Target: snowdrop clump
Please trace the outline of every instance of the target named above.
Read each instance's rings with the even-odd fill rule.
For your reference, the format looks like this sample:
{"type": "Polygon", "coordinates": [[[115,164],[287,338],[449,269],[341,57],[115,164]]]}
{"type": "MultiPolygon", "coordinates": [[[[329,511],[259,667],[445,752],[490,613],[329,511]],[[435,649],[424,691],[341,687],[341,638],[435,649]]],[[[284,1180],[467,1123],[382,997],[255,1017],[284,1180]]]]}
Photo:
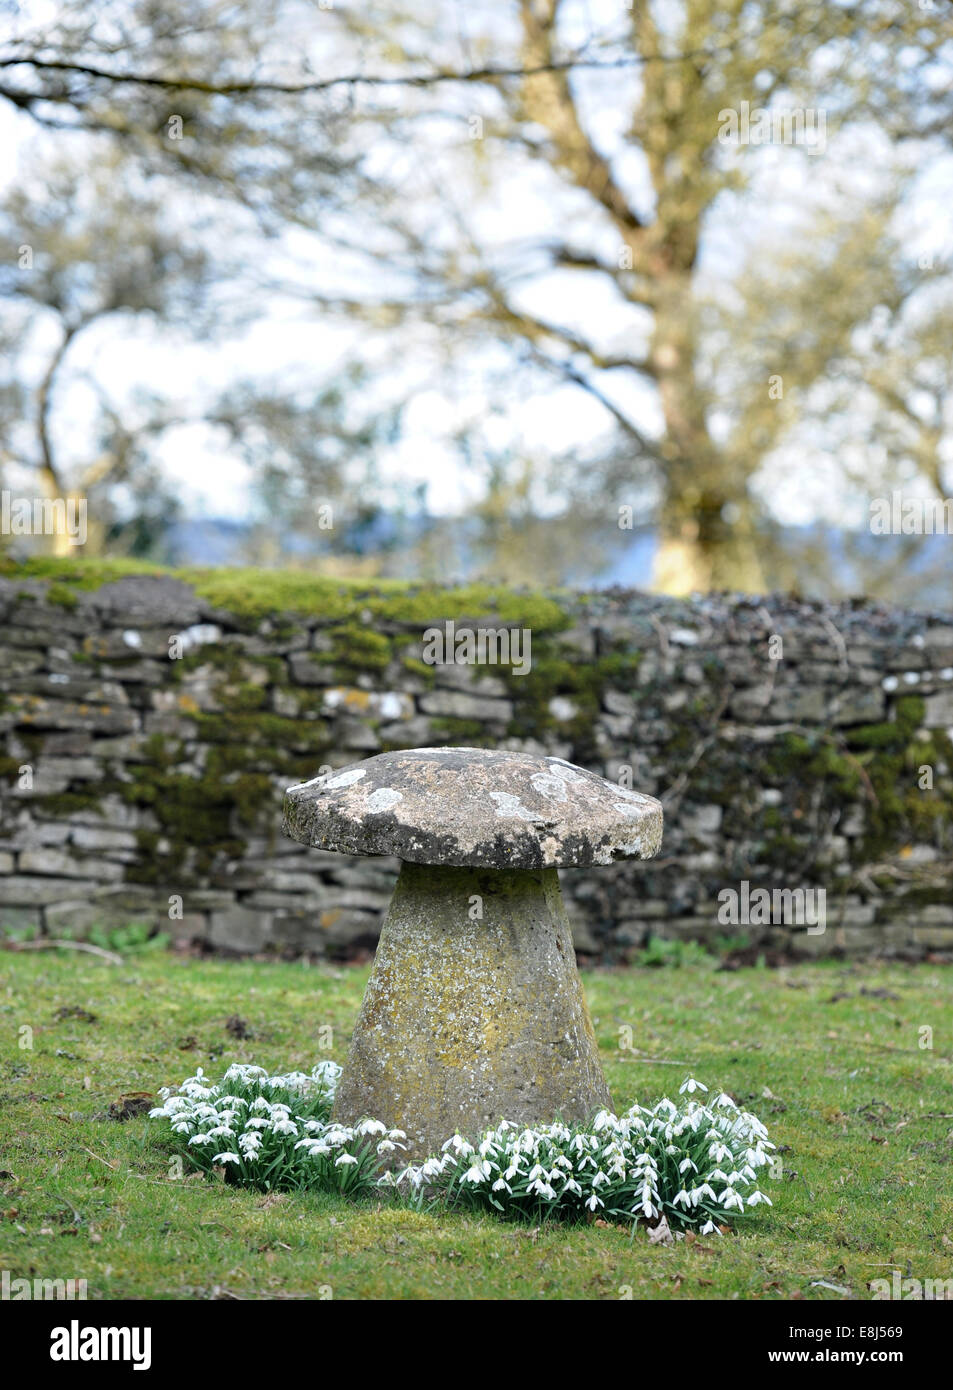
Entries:
{"type": "MultiPolygon", "coordinates": [[[[664,1216],[671,1228],[696,1229],[702,1234],[713,1234],[749,1209],[771,1201],[757,1186],[758,1171],[767,1165],[772,1144],[762,1123],[723,1093],[703,1104],[691,1098],[679,1105],[666,1098],[650,1109],[635,1105],[621,1117],[602,1110],[587,1127],[552,1124],[523,1129],[506,1121],[485,1132],[475,1145],[457,1134],[443,1144],[441,1155],[396,1174],[386,1173],[378,1182],[395,1187],[417,1206],[432,1195],[455,1207],[482,1208],[535,1222],[548,1218],[579,1220],[598,1216],[609,1220],[657,1224],[664,1216]]],[[[691,1077],[680,1087],[680,1094],[708,1091],[691,1077]]]]}
{"type": "Polygon", "coordinates": [[[263,1067],[237,1063],[228,1068],[221,1083],[212,1084],[200,1069],[178,1087],[160,1089],[163,1105],[150,1111],[150,1117],[167,1122],[171,1145],[202,1171],[222,1170],[225,1180],[267,1191],[315,1187],[351,1195],[372,1189],[382,1156],[403,1148],[404,1133],[368,1118],[351,1127],[333,1123],[330,1116],[341,1067],[331,1061],[318,1062],[309,1075],[299,1072],[270,1076],[263,1067]]]}

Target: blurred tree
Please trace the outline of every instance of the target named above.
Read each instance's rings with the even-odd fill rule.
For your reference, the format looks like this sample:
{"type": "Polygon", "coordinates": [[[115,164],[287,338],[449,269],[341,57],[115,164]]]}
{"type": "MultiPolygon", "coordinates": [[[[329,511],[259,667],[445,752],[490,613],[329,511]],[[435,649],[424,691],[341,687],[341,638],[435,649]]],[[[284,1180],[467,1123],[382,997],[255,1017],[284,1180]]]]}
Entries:
{"type": "MultiPolygon", "coordinates": [[[[949,285],[949,265],[925,273],[891,232],[893,218],[928,146],[948,140],[953,129],[953,20],[949,6],[868,0],[863,5],[828,0],[634,0],[620,19],[595,32],[574,0],[516,0],[514,32],[498,12],[469,25],[464,46],[476,70],[455,110],[467,127],[477,173],[461,188],[443,183],[457,235],[451,242],[426,238],[403,190],[393,225],[403,228],[408,249],[420,245],[421,293],[402,307],[407,316],[423,315],[466,342],[476,326],[521,345],[531,360],[596,395],[627,441],[632,464],[654,468],[661,489],[657,584],[675,590],[765,587],[765,499],[755,484],[765,460],[796,432],[801,437],[832,408],[823,390],[864,380],[871,428],[883,441],[885,428],[920,480],[939,491],[952,485],[944,478],[941,437],[949,446],[951,416],[936,403],[924,417],[910,397],[921,374],[945,391],[940,359],[948,354],[940,317],[933,329],[899,332],[909,303],[924,286],[949,285]],[[766,151],[777,157],[777,142],[820,141],[818,152],[782,151],[819,169],[825,140],[841,139],[844,153],[829,154],[838,187],[833,210],[817,207],[773,247],[744,246],[744,210],[758,191],[766,151]],[[482,231],[483,208],[522,184],[552,199],[552,234],[529,246],[525,234],[508,245],[482,231]],[[741,260],[714,300],[703,271],[703,243],[717,205],[730,198],[735,211],[741,260]],[[868,178],[863,196],[849,189],[852,133],[856,148],[876,151],[883,178],[868,178]],[[895,330],[894,361],[857,345],[885,306],[895,330]],[[652,411],[623,406],[618,382],[647,386],[659,412],[658,429],[636,421],[652,411]],[[732,116],[742,139],[763,109],[770,109],[775,150],[757,142],[731,147],[732,116]],[[628,326],[607,341],[599,323],[607,304],[631,310],[628,326]],[[552,277],[572,271],[586,286],[593,312],[579,312],[580,295],[552,277]],[[492,51],[490,72],[480,70],[482,56],[492,51]]],[[[375,31],[382,52],[394,55],[409,69],[461,66],[448,56],[462,47],[451,22],[440,28],[441,7],[415,21],[398,5],[361,12],[361,32],[375,31]]],[[[425,92],[415,106],[417,129],[447,116],[425,92]]],[[[790,204],[811,203],[812,168],[790,204]]],[[[894,448],[884,472],[900,466],[894,448]]]]}
{"type": "MultiPolygon", "coordinates": [[[[398,0],[370,0],[358,10],[297,0],[183,0],[171,5],[119,0],[96,7],[60,0],[54,25],[24,22],[0,49],[0,96],[43,125],[109,133],[134,149],[146,171],[166,167],[250,211],[269,235],[284,226],[323,227],[331,242],[364,259],[367,272],[329,290],[300,285],[301,298],[399,339],[405,355],[414,324],[436,332],[448,350],[448,367],[487,344],[509,344],[525,383],[545,371],[595,399],[624,440],[639,498],[656,493],[661,534],[657,579],[667,589],[764,586],[766,464],[808,440],[841,481],[848,473],[822,437],[848,394],[854,421],[860,392],[866,427],[881,444],[882,474],[946,489],[950,417],[938,377],[946,358],[941,314],[929,329],[915,301],[948,282],[949,268],[925,271],[895,236],[895,221],[925,156],[948,140],[953,124],[953,20],[948,4],[884,0],[628,0],[595,17],[578,0],[505,0],[465,16],[441,0],[409,10],[398,0]],[[780,246],[745,245],[746,214],[779,188],[794,219],[780,246]],[[528,236],[524,205],[508,239],[490,215],[522,200],[548,212],[528,236]],[[706,259],[706,245],[728,207],[731,255],[706,259]],[[890,315],[890,362],[905,373],[899,388],[876,345],[880,311],[890,315]],[[778,148],[811,133],[828,153],[778,148]],[[783,156],[789,180],[765,178],[783,156]],[[935,384],[934,405],[925,403],[919,381],[935,384]],[[743,143],[748,114],[758,135],[743,143]]],[[[525,509],[524,453],[514,450],[511,478],[496,480],[482,512],[488,525],[522,543],[499,509],[525,509]]],[[[574,477],[551,478],[569,519],[585,486],[617,499],[589,457],[574,477]]]]}
{"type": "Polygon", "coordinates": [[[234,3],[217,0],[110,0],[97,6],[63,0],[39,15],[26,5],[0,16],[0,98],[32,119],[38,138],[20,150],[21,175],[0,202],[0,299],[5,356],[0,377],[0,463],[36,479],[47,497],[86,497],[89,511],[89,545],[159,555],[178,508],[160,462],[161,441],[178,427],[206,426],[256,467],[258,493],[277,502],[276,475],[288,471],[288,448],[297,450],[298,483],[315,482],[320,439],[327,464],[334,430],[342,447],[356,448],[376,425],[345,426],[339,391],[351,380],[346,365],[332,384],[309,381],[296,389],[260,380],[189,399],[177,365],[122,396],[86,359],[89,339],[119,341],[134,320],[149,319],[179,342],[221,341],[251,323],[281,289],[270,277],[270,255],[281,232],[294,225],[312,231],[361,188],[361,176],[343,149],[341,116],[326,98],[305,114],[280,95],[281,73],[302,60],[294,35],[312,7],[275,0],[234,3]],[[149,77],[168,68],[186,87],[149,77]]]}
{"type": "MultiPolygon", "coordinates": [[[[150,554],[174,508],[149,457],[149,443],[178,421],[170,398],[155,390],[141,391],[133,415],[121,411],[106,382],[88,369],[73,370],[71,359],[82,339],[109,319],[116,323],[146,316],[198,336],[211,330],[219,315],[212,259],[196,240],[189,240],[169,221],[162,192],[145,188],[116,151],[92,165],[57,161],[35,171],[29,185],[13,189],[0,204],[0,300],[16,351],[6,355],[3,381],[9,404],[3,438],[5,460],[35,473],[46,497],[86,498],[92,549],[125,535],[130,550],[150,554]],[[78,446],[76,422],[58,422],[57,401],[64,379],[85,389],[89,444],[78,446]],[[112,500],[120,484],[126,490],[126,514],[140,517],[127,532],[112,500]]],[[[54,536],[54,549],[69,549],[67,536],[54,536]]]]}

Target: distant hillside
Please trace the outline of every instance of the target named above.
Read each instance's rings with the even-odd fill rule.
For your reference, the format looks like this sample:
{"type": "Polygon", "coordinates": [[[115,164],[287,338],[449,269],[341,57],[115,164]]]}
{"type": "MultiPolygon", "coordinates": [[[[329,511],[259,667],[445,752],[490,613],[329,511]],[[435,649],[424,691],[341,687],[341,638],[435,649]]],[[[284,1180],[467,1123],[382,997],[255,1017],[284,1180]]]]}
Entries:
{"type": "MultiPolygon", "coordinates": [[[[786,579],[770,586],[794,590],[811,598],[835,598],[867,593],[910,607],[953,610],[953,538],[945,535],[910,537],[844,531],[819,525],[779,529],[766,544],[774,551],[777,567],[786,579]]],[[[419,572],[421,545],[438,542],[446,558],[446,575],[464,581],[485,575],[479,523],[474,519],[380,515],[344,534],[337,546],[356,556],[383,556],[382,573],[395,578],[412,578],[419,572]]],[[[600,550],[608,559],[600,569],[568,553],[560,582],[582,588],[649,587],[658,541],[651,527],[622,533],[608,526],[600,550]]],[[[255,530],[251,525],[224,519],[208,518],[175,523],[169,530],[164,561],[174,565],[241,565],[253,558],[255,530]]],[[[328,553],[298,534],[281,552],[282,561],[328,553]]]]}

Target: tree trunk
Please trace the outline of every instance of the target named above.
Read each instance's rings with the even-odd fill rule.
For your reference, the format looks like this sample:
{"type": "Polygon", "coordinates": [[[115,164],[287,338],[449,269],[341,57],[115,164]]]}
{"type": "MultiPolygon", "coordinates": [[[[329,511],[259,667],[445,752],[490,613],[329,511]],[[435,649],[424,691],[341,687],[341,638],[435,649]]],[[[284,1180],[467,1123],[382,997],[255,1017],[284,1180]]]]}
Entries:
{"type": "Polygon", "coordinates": [[[747,491],[747,477],[725,459],[712,439],[708,425],[708,399],[695,374],[696,321],[690,271],[670,273],[659,286],[651,353],[665,424],[662,452],[663,494],[660,515],[660,539],[652,586],[663,593],[681,594],[712,589],[730,589],[748,592],[762,590],[764,582],[753,523],[753,508],[747,491]]]}

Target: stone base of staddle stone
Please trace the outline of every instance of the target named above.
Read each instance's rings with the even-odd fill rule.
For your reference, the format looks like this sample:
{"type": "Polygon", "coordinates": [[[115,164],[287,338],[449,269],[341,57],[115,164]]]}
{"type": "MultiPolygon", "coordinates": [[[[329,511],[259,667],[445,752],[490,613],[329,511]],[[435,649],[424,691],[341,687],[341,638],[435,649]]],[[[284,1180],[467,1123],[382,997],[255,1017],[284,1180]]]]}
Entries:
{"type": "Polygon", "coordinates": [[[437,867],[405,863],[394,891],[334,1107],[334,1118],[348,1124],[368,1115],[407,1132],[407,1148],[400,1161],[422,1161],[457,1131],[471,1139],[503,1118],[521,1126],[563,1120],[582,1123],[611,1103],[581,985],[556,870],[524,871],[437,867]]]}

